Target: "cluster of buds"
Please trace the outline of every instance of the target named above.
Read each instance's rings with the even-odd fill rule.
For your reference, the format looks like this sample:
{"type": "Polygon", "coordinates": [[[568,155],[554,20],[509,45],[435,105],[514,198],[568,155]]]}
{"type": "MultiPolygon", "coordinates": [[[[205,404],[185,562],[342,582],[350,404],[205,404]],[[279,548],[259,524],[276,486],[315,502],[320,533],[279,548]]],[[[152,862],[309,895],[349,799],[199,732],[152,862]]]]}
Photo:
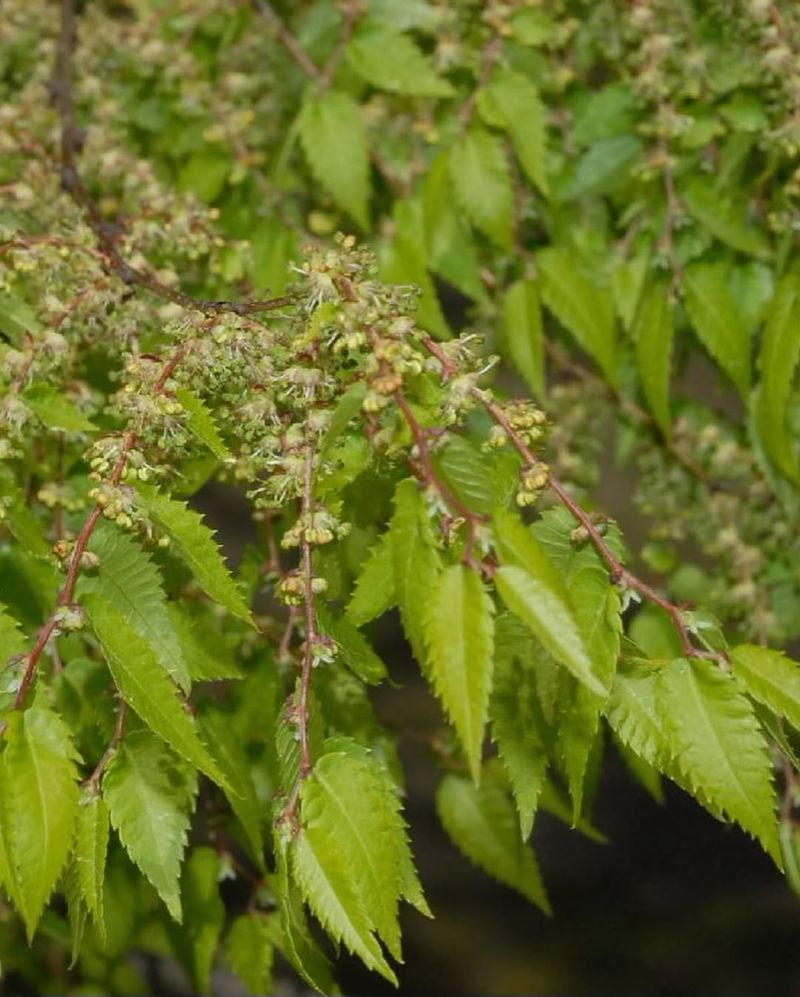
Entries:
{"type": "Polygon", "coordinates": [[[72,486],[65,483],[47,482],[37,491],[37,500],[50,509],[58,507],[69,512],[76,512],[83,508],[85,504],[84,500],[77,494],[72,486]]]}
{"type": "Polygon", "coordinates": [[[94,500],[101,509],[104,516],[123,528],[128,529],[141,519],[141,515],[135,504],[135,494],[132,488],[126,485],[114,485],[109,482],[102,482],[88,492],[89,498],[94,500]]]}
{"type": "Polygon", "coordinates": [[[77,631],[83,629],[86,622],[86,618],[84,610],[78,605],[73,604],[59,607],[55,612],[56,631],[60,633],[68,633],[77,631]]]}
{"type": "MultiPolygon", "coordinates": [[[[57,561],[61,570],[66,571],[72,558],[74,547],[74,542],[66,539],[59,539],[50,550],[57,561]]],[[[82,552],[80,560],[80,567],[82,571],[92,572],[97,570],[100,563],[100,559],[97,554],[86,550],[82,552]]]]}
{"type": "Polygon", "coordinates": [[[319,546],[327,544],[348,534],[350,530],[350,524],[340,521],[326,510],[321,509],[311,513],[301,515],[292,527],[281,537],[281,546],[285,549],[296,547],[303,543],[307,543],[314,546],[319,546]]]}
{"type": "MultiPolygon", "coordinates": [[[[283,603],[290,606],[299,605],[304,602],[305,587],[303,575],[299,570],[295,569],[286,573],[281,579],[277,589],[277,594],[283,603]]],[[[311,590],[314,595],[321,594],[327,590],[328,584],[324,578],[316,576],[311,579],[311,590]]]]}
{"type": "MultiPolygon", "coordinates": [[[[523,400],[513,400],[503,403],[499,406],[509,426],[526,446],[532,447],[538,444],[544,439],[547,429],[547,418],[544,412],[536,406],[534,402],[523,400]]],[[[507,432],[502,426],[496,425],[491,428],[486,443],[489,448],[498,448],[508,445],[509,441],[507,432]]]]}
{"type": "Polygon", "coordinates": [[[535,505],[543,491],[548,486],[550,475],[550,468],[546,463],[537,461],[534,465],[521,468],[519,475],[519,485],[516,495],[517,505],[524,508],[535,505]]]}

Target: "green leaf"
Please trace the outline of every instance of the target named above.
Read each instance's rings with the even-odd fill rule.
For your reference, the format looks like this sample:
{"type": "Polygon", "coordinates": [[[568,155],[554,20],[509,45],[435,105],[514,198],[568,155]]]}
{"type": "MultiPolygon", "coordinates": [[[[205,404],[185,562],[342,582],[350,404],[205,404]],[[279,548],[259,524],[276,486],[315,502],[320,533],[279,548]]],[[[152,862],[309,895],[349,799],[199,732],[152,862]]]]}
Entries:
{"type": "Polygon", "coordinates": [[[574,613],[564,581],[538,542],[514,515],[504,511],[495,516],[497,551],[501,566],[495,576],[497,589],[509,609],[523,619],[550,653],[592,691],[599,695],[608,694],[601,673],[592,661],[574,613]]]}
{"type": "Polygon", "coordinates": [[[394,575],[394,558],[391,540],[391,534],[387,532],[381,536],[376,544],[371,548],[357,579],[354,590],[346,610],[346,619],[355,626],[360,626],[383,614],[394,606],[396,602],[394,575]]]}
{"type": "Polygon", "coordinates": [[[659,282],[651,286],[646,292],[637,316],[634,332],[637,368],[647,404],[658,426],[668,441],[671,436],[671,419],[669,403],[670,364],[674,331],[672,312],[668,296],[668,290],[664,283],[659,282]]]}
{"type": "Polygon", "coordinates": [[[323,606],[318,606],[317,611],[317,620],[320,631],[334,641],[338,652],[347,666],[366,683],[378,684],[387,677],[386,667],[367,640],[361,633],[347,618],[335,617],[323,606]]]}
{"type": "Polygon", "coordinates": [[[83,415],[81,411],[65,397],[63,392],[44,384],[38,384],[24,391],[22,396],[23,400],[45,426],[49,428],[74,432],[94,432],[97,427],[83,415]]]}
{"type": "Polygon", "coordinates": [[[484,129],[473,128],[457,141],[450,150],[449,167],[456,198],[474,225],[501,248],[509,249],[513,241],[513,193],[509,169],[501,140],[484,129]]]}
{"type": "MultiPolygon", "coordinates": [[[[508,774],[517,808],[522,838],[526,841],[530,834],[549,759],[553,735],[544,718],[537,693],[534,673],[526,664],[522,657],[497,655],[491,710],[493,739],[497,744],[499,755],[508,774]]],[[[502,625],[502,617],[497,620],[498,640],[502,625]]]]}
{"type": "Polygon", "coordinates": [[[291,870],[306,902],[329,936],[336,942],[341,942],[350,952],[359,957],[368,969],[375,970],[397,986],[396,977],[384,957],[373,933],[373,925],[348,875],[345,855],[333,845],[324,832],[313,826],[302,830],[290,844],[291,870]]]}
{"type": "Polygon", "coordinates": [[[368,204],[370,196],[369,163],[366,134],[360,108],[348,95],[336,90],[328,89],[320,95],[310,91],[304,103],[299,119],[300,139],[312,173],[325,190],[329,192],[339,206],[351,216],[364,231],[369,230],[369,215],[368,204]]]}
{"type": "Polygon", "coordinates": [[[86,791],[78,809],[73,858],[81,897],[91,915],[101,939],[105,940],[104,894],[105,870],[109,831],[109,816],[106,804],[97,792],[86,791]]]}
{"type": "Polygon", "coordinates": [[[6,292],[0,292],[0,329],[9,336],[15,345],[20,344],[23,340],[26,333],[36,334],[42,331],[43,325],[34,311],[28,303],[6,292]]]}
{"type": "Polygon", "coordinates": [[[235,661],[230,647],[222,635],[218,633],[202,615],[195,612],[189,612],[186,605],[170,602],[167,606],[168,615],[180,645],[184,661],[192,682],[215,681],[243,678],[244,673],[235,661]]]}
{"type": "Polygon", "coordinates": [[[357,381],[346,389],[339,399],[332,413],[330,421],[319,447],[319,453],[323,456],[330,452],[333,445],[341,436],[348,426],[352,419],[360,413],[367,388],[365,381],[357,381]]]}
{"type": "Polygon", "coordinates": [[[544,397],[544,353],[541,309],[536,283],[522,278],[510,285],[503,296],[502,311],[502,339],[505,349],[514,365],[534,395],[540,399],[544,397]]]}
{"type": "Polygon", "coordinates": [[[431,59],[425,54],[408,35],[382,27],[372,26],[358,32],[348,45],[346,52],[347,61],[355,72],[376,88],[411,96],[428,97],[448,97],[454,94],[452,85],[438,74],[431,59]]]}
{"type": "Polygon", "coordinates": [[[766,257],[769,252],[769,244],[762,230],[746,222],[744,206],[736,205],[719,195],[715,189],[711,180],[695,177],[680,193],[681,199],[692,216],[706,229],[719,240],[737,250],[758,257],[766,257]]]}
{"type": "Polygon", "coordinates": [[[749,392],[750,378],[750,338],[726,281],[727,267],[721,263],[696,263],[685,269],[683,280],[686,308],[698,338],[733,382],[745,401],[749,392]]]}
{"type": "Polygon", "coordinates": [[[160,573],[148,555],[130,535],[102,518],[97,524],[87,548],[100,559],[95,576],[84,574],[80,577],[77,590],[78,602],[91,593],[99,595],[117,611],[137,634],[146,641],[163,667],[184,691],[190,688],[191,680],[180,642],[169,613],[160,573]]]}
{"type": "Polygon", "coordinates": [[[435,545],[432,529],[418,485],[413,479],[406,479],[399,484],[394,497],[395,509],[390,525],[390,541],[393,559],[395,590],[402,623],[416,660],[424,670],[427,662],[424,627],[429,597],[441,567],[441,560],[435,545]]]}
{"type": "Polygon", "coordinates": [[[542,299],[548,308],[582,348],[597,362],[608,381],[613,385],[617,382],[613,299],[609,291],[593,282],[573,261],[568,251],[559,247],[548,247],[536,255],[542,299]]]}
{"type": "Polygon", "coordinates": [[[189,568],[198,583],[208,596],[221,604],[233,615],[253,625],[252,617],[241,593],[224,563],[212,532],[205,524],[200,514],[190,509],[183,503],[167,497],[153,489],[144,490],[140,493],[145,512],[171,537],[173,548],[189,568]]]}
{"type": "Polygon", "coordinates": [[[39,558],[50,558],[50,546],[43,536],[44,528],[43,523],[35,516],[21,496],[5,508],[5,517],[4,524],[13,536],[27,553],[39,558]]]}
{"type": "Polygon", "coordinates": [[[439,785],[436,797],[437,812],[447,834],[463,854],[491,876],[525,896],[546,913],[550,913],[550,906],[533,853],[520,836],[517,816],[513,805],[504,789],[485,778],[480,786],[461,776],[447,775],[439,785]]]}
{"type": "Polygon", "coordinates": [[[629,181],[632,167],[640,155],[643,147],[641,141],[634,135],[628,133],[602,139],[594,143],[577,162],[574,173],[560,197],[564,200],[607,194],[621,184],[629,181]]]}
{"type": "Polygon", "coordinates": [[[206,994],[210,993],[211,971],[215,952],[225,918],[225,908],[219,894],[220,859],[216,851],[208,846],[194,849],[183,867],[181,879],[181,896],[184,915],[182,928],[172,927],[171,934],[176,940],[177,952],[191,979],[195,993],[206,994]]]}
{"type": "Polygon", "coordinates": [[[258,911],[254,911],[237,917],[232,923],[225,940],[225,953],[228,964],[251,994],[256,995],[273,993],[272,974],[273,955],[272,934],[268,916],[258,911]]]}
{"type": "Polygon", "coordinates": [[[191,816],[197,791],[196,774],[158,739],[148,732],[140,729],[126,735],[107,768],[102,783],[103,798],[107,804],[111,821],[131,859],[157,891],[173,918],[179,922],[182,916],[179,883],[181,863],[187,842],[191,816]]]}
{"type": "Polygon", "coordinates": [[[716,666],[703,659],[678,659],[668,663],[659,673],[658,695],[675,762],[695,796],[717,817],[728,816],[761,842],[767,852],[779,863],[780,855],[777,835],[772,767],[764,737],[750,703],[740,692],[735,681],[716,666]]]}
{"type": "Polygon", "coordinates": [[[749,695],[786,719],[796,728],[800,729],[800,665],[785,656],[782,652],[754,645],[741,644],[731,650],[730,659],[733,673],[749,695]]]}
{"type": "Polygon", "coordinates": [[[637,315],[650,263],[650,254],[641,252],[634,255],[630,258],[620,258],[615,261],[612,272],[612,289],[617,313],[626,331],[632,332],[637,315]]]}
{"type": "Polygon", "coordinates": [[[479,111],[487,124],[507,130],[516,154],[525,172],[546,198],[550,193],[546,167],[546,123],[545,112],[536,87],[526,75],[509,70],[500,70],[495,73],[487,86],[478,91],[477,104],[479,111]]]}
{"type": "Polygon", "coordinates": [[[18,621],[9,614],[5,606],[0,602],[0,665],[5,664],[9,659],[25,652],[28,646],[27,640],[20,628],[18,621]]]}
{"type": "Polygon", "coordinates": [[[800,284],[795,273],[779,282],[769,313],[763,336],[759,360],[761,381],[755,405],[756,426],[768,458],[785,474],[796,481],[800,476],[795,443],[789,430],[787,417],[792,385],[800,353],[800,284]]]}
{"type": "Polygon", "coordinates": [[[433,462],[436,472],[469,510],[480,515],[488,515],[497,508],[506,505],[518,486],[518,462],[515,456],[506,461],[507,454],[486,454],[464,436],[451,435],[443,449],[434,455],[433,462]]]}
{"type": "Polygon", "coordinates": [[[607,720],[621,743],[652,766],[673,776],[670,766],[671,752],[671,742],[664,728],[658,700],[658,671],[665,663],[651,660],[623,658],[617,671],[606,711],[607,720]]]}
{"type": "Polygon", "coordinates": [[[188,415],[187,426],[194,436],[207,446],[210,451],[221,460],[230,458],[231,454],[220,435],[211,412],[204,403],[194,392],[187,388],[178,388],[175,393],[178,401],[188,415]]]}
{"type": "Polygon", "coordinates": [[[493,604],[478,574],[464,565],[454,564],[442,572],[433,591],[428,594],[429,602],[425,628],[432,682],[460,738],[474,781],[480,778],[481,751],[487,717],[493,670],[493,604]]]}
{"type": "Polygon", "coordinates": [[[407,849],[405,827],[400,811],[400,800],[390,781],[381,777],[376,765],[368,756],[354,753],[330,752],[321,757],[301,789],[301,814],[305,829],[343,856],[349,882],[372,926],[395,958],[401,958],[398,913],[401,882],[398,874],[399,864],[407,849]]]}
{"type": "Polygon", "coordinates": [[[287,842],[276,841],[275,851],[277,868],[276,885],[281,921],[280,949],[282,953],[305,982],[320,993],[326,995],[336,991],[328,959],[317,944],[309,929],[299,892],[289,877],[288,869],[287,842]]]}
{"type": "Polygon", "coordinates": [[[27,710],[11,712],[6,719],[6,748],[2,755],[2,791],[0,798],[2,813],[2,832],[7,856],[10,894],[24,922],[29,943],[33,936],[43,910],[58,880],[70,851],[78,809],[77,762],[81,761],[72,743],[69,729],[58,714],[38,702],[27,710]]]}
{"type": "Polygon", "coordinates": [[[119,612],[99,596],[91,595],[83,602],[87,615],[101,645],[114,681],[122,698],[146,724],[179,754],[223,788],[227,786],[225,778],[216,762],[198,736],[193,719],[187,711],[177,688],[163,671],[150,647],[130,626],[119,612]]]}

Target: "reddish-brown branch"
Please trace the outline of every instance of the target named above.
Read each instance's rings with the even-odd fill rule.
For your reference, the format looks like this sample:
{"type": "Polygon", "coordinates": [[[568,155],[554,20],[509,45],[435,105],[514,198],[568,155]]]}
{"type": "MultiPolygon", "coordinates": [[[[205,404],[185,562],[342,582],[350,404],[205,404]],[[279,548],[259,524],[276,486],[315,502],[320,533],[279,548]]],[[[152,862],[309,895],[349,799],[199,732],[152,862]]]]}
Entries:
{"type": "Polygon", "coordinates": [[[108,745],[92,773],[85,782],[84,785],[96,793],[99,789],[100,780],[108,764],[112,759],[123,736],[128,704],[121,700],[118,709],[114,732],[108,745]]]}
{"type": "MultiPolygon", "coordinates": [[[[680,607],[662,596],[648,584],[626,569],[611,550],[589,514],[578,505],[558,479],[550,475],[549,485],[559,500],[583,528],[588,538],[607,566],[612,583],[624,586],[638,593],[641,597],[658,606],[668,614],[672,621],[679,638],[683,652],[688,657],[720,657],[716,653],[697,648],[693,642],[680,607]]],[[[474,396],[483,406],[494,422],[502,428],[507,437],[527,466],[533,467],[541,461],[529,448],[507,419],[500,406],[495,403],[482,391],[476,388],[473,392],[474,396]]],[[[444,380],[450,377],[455,373],[455,368],[440,346],[431,340],[425,340],[424,344],[431,354],[441,363],[444,380]]]]}

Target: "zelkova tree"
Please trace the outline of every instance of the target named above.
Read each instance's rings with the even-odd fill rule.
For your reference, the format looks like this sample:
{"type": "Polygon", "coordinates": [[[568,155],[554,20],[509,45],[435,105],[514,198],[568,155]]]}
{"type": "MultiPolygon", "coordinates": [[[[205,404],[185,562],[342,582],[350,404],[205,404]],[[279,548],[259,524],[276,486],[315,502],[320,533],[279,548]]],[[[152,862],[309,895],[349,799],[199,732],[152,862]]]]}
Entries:
{"type": "Polygon", "coordinates": [[[139,992],[135,971],[122,956],[134,948],[177,957],[201,993],[219,957],[257,994],[268,992],[274,950],[321,993],[334,989],[328,938],[392,981],[401,956],[400,903],[430,914],[413,862],[395,737],[373,714],[368,688],[388,680],[373,644],[377,621],[396,608],[412,653],[444,713],[430,762],[441,766],[436,808],[453,843],[478,866],[549,912],[548,897],[529,839],[539,809],[592,834],[591,807],[605,745],[613,742],[637,780],[658,797],[662,774],[755,839],[798,886],[795,822],[800,666],[775,649],[800,635],[796,362],[800,348],[800,281],[794,256],[800,193],[800,20],[793,4],[760,1],[512,2],[353,0],[284,4],[174,0],[51,4],[6,0],[0,25],[0,307],[2,400],[0,404],[0,723],[0,962],[45,993],[79,980],[110,992],[139,992]],[[245,494],[259,535],[232,572],[192,497],[214,480],[245,494]],[[592,506],[592,491],[613,450],[638,472],[633,498],[650,522],[648,541],[631,556],[616,524],[592,506]],[[691,392],[698,364],[705,364],[705,390],[691,392]]]}

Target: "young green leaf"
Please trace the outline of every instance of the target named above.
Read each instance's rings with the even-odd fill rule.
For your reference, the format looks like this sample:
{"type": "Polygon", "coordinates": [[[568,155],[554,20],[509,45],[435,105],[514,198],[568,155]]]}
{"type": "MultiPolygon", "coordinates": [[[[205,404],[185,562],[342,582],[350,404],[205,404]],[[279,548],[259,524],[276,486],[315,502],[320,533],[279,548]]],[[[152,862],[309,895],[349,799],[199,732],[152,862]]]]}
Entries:
{"type": "Polygon", "coordinates": [[[38,384],[26,390],[22,397],[25,403],[45,426],[52,429],[74,432],[94,432],[97,427],[83,415],[83,413],[58,390],[46,384],[38,384]]]}
{"type": "Polygon", "coordinates": [[[716,816],[733,819],[759,841],[776,862],[780,862],[775,810],[776,805],[772,768],[764,736],[748,700],[741,693],[734,679],[704,659],[678,659],[668,663],[658,674],[658,698],[675,763],[696,797],[716,816]]]}
{"type": "Polygon", "coordinates": [[[385,959],[373,932],[374,926],[351,882],[346,865],[346,856],[333,843],[321,829],[313,827],[302,830],[290,844],[291,870],[307,904],[332,939],[343,944],[350,952],[359,957],[368,969],[375,970],[397,986],[395,975],[385,959]]]}
{"type": "Polygon", "coordinates": [[[599,695],[608,694],[602,675],[592,661],[576,619],[564,581],[538,542],[514,515],[504,511],[497,514],[494,521],[500,567],[495,576],[498,591],[509,609],[525,621],[548,651],[590,689],[599,695]]]}
{"type": "Polygon", "coordinates": [[[513,193],[508,165],[501,140],[484,129],[474,128],[456,142],[450,152],[449,167],[456,197],[475,226],[500,247],[509,249],[512,243],[513,215],[513,193]]]}
{"type": "Polygon", "coordinates": [[[536,284],[532,280],[520,279],[509,286],[504,295],[502,307],[502,342],[512,362],[536,397],[540,400],[544,394],[544,355],[541,308],[536,284]]]}
{"type": "Polygon", "coordinates": [[[396,602],[394,574],[394,558],[391,541],[391,534],[388,532],[383,534],[369,552],[358,577],[349,603],[346,610],[346,618],[355,627],[361,626],[392,608],[396,602]]]}
{"type": "Polygon", "coordinates": [[[241,593],[224,563],[212,532],[205,524],[200,514],[190,509],[183,503],[170,498],[152,489],[142,490],[141,497],[145,511],[171,538],[173,548],[189,567],[198,583],[209,597],[220,603],[233,615],[252,625],[252,617],[241,593]]]}
{"type": "Polygon", "coordinates": [[[528,76],[511,70],[500,70],[495,72],[487,86],[478,91],[477,107],[487,124],[507,130],[516,154],[525,172],[545,197],[549,197],[550,191],[546,168],[546,125],[545,112],[537,89],[528,76]]]}
{"type": "Polygon", "coordinates": [[[345,617],[335,617],[323,606],[318,606],[317,611],[317,620],[320,631],[334,641],[337,651],[350,669],[367,684],[378,684],[387,677],[386,667],[362,633],[345,617]]]}
{"type": "Polygon", "coordinates": [[[368,204],[370,196],[369,163],[366,134],[360,108],[351,97],[340,91],[329,89],[320,94],[310,91],[299,117],[300,139],[311,170],[315,177],[334,199],[365,231],[369,229],[369,217],[368,204]]]}
{"type": "Polygon", "coordinates": [[[181,895],[183,914],[182,926],[170,925],[170,933],[173,938],[176,951],[192,982],[195,993],[206,994],[210,993],[211,971],[215,952],[225,918],[225,907],[219,894],[220,858],[215,850],[207,846],[194,848],[183,867],[181,879],[181,895]]]}
{"type": "Polygon", "coordinates": [[[467,438],[454,434],[433,458],[434,468],[443,481],[464,504],[468,509],[480,515],[489,515],[497,508],[506,505],[513,495],[518,485],[518,460],[510,454],[484,453],[467,438]]]}
{"type": "Polygon", "coordinates": [[[715,191],[710,180],[695,175],[692,180],[681,193],[682,200],[691,215],[705,228],[722,242],[741,252],[759,257],[765,257],[769,251],[769,246],[762,230],[745,222],[745,205],[735,205],[715,191]]]}
{"type": "Polygon", "coordinates": [[[167,606],[168,615],[179,643],[184,661],[192,682],[217,681],[231,679],[242,679],[244,674],[234,659],[231,648],[220,633],[213,629],[208,620],[201,613],[189,611],[185,606],[170,602],[167,606]]]}
{"type": "Polygon", "coordinates": [[[229,967],[239,978],[250,993],[255,995],[272,993],[272,981],[273,947],[269,916],[259,911],[253,911],[242,915],[233,920],[225,940],[225,954],[229,967]]]}
{"type": "Polygon", "coordinates": [[[546,913],[550,913],[550,906],[533,853],[520,835],[517,816],[513,805],[504,789],[489,779],[484,779],[480,786],[461,776],[447,775],[439,785],[436,798],[437,813],[449,837],[464,855],[494,878],[521,893],[546,913]]]}
{"type": "Polygon", "coordinates": [[[27,641],[21,630],[18,622],[0,602],[0,665],[5,664],[11,658],[24,652],[27,648],[27,641]]]}
{"type": "Polygon", "coordinates": [[[408,35],[382,27],[372,26],[358,32],[347,47],[346,58],[353,70],[369,83],[379,89],[419,97],[448,97],[454,94],[453,86],[438,74],[433,63],[408,35]]]}
{"type": "Polygon", "coordinates": [[[39,701],[26,710],[10,713],[6,721],[6,747],[0,759],[2,767],[0,805],[2,809],[2,832],[7,858],[9,892],[23,919],[29,942],[33,936],[43,910],[58,880],[70,851],[78,808],[77,763],[80,759],[74,747],[69,729],[60,716],[39,701]]]}
{"type": "Polygon", "coordinates": [[[671,420],[669,402],[670,363],[673,338],[673,321],[667,287],[661,282],[652,285],[646,292],[637,316],[634,332],[637,367],[644,394],[651,412],[664,437],[669,441],[671,434],[671,420]]]}
{"type": "Polygon", "coordinates": [[[598,363],[606,378],[613,385],[617,383],[613,297],[608,290],[591,280],[574,262],[567,250],[557,247],[549,247],[539,252],[536,257],[539,274],[541,295],[547,307],[587,353],[598,363]]]}
{"type": "Polygon", "coordinates": [[[130,535],[107,521],[101,519],[93,532],[87,548],[99,558],[96,575],[83,574],[78,582],[77,597],[80,601],[90,593],[98,594],[124,617],[126,621],[150,646],[161,664],[185,692],[190,688],[191,680],[180,642],[169,613],[160,573],[148,555],[130,535]]]}
{"type": "Polygon", "coordinates": [[[128,733],[119,746],[104,775],[102,786],[103,797],[108,807],[111,822],[130,857],[156,890],[174,919],[180,921],[182,917],[179,883],[181,863],[187,842],[191,816],[197,791],[196,773],[162,742],[147,731],[141,730],[128,733]]]}
{"type": "Polygon", "coordinates": [[[756,426],[765,451],[775,466],[790,478],[797,480],[800,475],[795,443],[789,430],[787,417],[792,384],[800,353],[800,278],[793,272],[779,283],[768,315],[759,357],[761,381],[755,405],[756,426]]]}
{"type": "Polygon", "coordinates": [[[187,388],[178,388],[174,394],[188,416],[187,426],[194,436],[207,446],[210,451],[221,460],[229,458],[231,454],[220,435],[211,412],[197,394],[187,388]]]}
{"type": "Polygon", "coordinates": [[[395,958],[400,959],[400,932],[398,920],[399,890],[398,864],[406,849],[406,837],[397,794],[390,782],[381,778],[370,758],[343,752],[330,752],[322,756],[303,785],[301,793],[303,825],[343,856],[350,884],[375,930],[395,958]]]}
{"type": "Polygon", "coordinates": [[[634,322],[637,316],[650,264],[650,254],[645,252],[639,252],[629,258],[617,258],[612,269],[612,289],[617,313],[625,330],[631,332],[634,328],[634,322]]]}
{"type": "Polygon", "coordinates": [[[480,775],[481,751],[487,717],[493,670],[493,604],[477,573],[464,565],[454,564],[443,571],[429,597],[425,632],[433,685],[455,727],[464,749],[473,778],[477,781],[480,775]]]}
{"type": "Polygon", "coordinates": [[[685,270],[683,283],[686,307],[694,329],[700,341],[729,377],[746,401],[750,382],[750,338],[726,281],[726,266],[721,263],[695,263],[685,270]]]}
{"type": "Polygon", "coordinates": [[[594,143],[581,157],[576,164],[574,174],[561,193],[560,200],[573,200],[607,193],[619,184],[620,179],[629,175],[631,169],[641,154],[643,146],[641,140],[635,135],[628,133],[601,139],[594,143]]]}
{"type": "Polygon", "coordinates": [[[791,725],[800,730],[800,665],[785,656],[782,652],[754,645],[741,644],[731,649],[730,658],[733,673],[750,696],[767,706],[777,714],[785,717],[791,725]]]}
{"type": "Polygon", "coordinates": [[[85,791],[78,809],[73,857],[81,897],[91,915],[101,939],[105,939],[104,892],[105,870],[109,831],[109,813],[105,802],[97,792],[85,791]]]}
{"type": "Polygon", "coordinates": [[[112,676],[122,698],[151,729],[184,758],[223,788],[227,786],[226,780],[218,765],[198,736],[193,720],[181,700],[178,689],[164,673],[149,645],[133,630],[120,613],[98,595],[91,595],[85,601],[85,609],[102,648],[112,676]]]}

